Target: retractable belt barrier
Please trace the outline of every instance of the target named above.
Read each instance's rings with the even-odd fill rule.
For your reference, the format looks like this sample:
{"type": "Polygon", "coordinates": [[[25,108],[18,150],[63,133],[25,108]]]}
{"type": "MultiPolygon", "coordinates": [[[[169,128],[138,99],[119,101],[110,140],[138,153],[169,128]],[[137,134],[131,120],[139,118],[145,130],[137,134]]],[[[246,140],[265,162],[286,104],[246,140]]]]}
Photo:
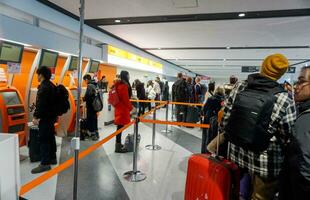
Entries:
{"type": "MultiPolygon", "coordinates": [[[[138,123],[140,122],[156,124],[175,125],[179,126],[194,127],[209,128],[209,124],[202,124],[190,123],[182,122],[168,121],[167,112],[166,113],[166,121],[160,120],[156,120],[156,110],[163,106],[167,105],[167,111],[169,104],[176,105],[201,106],[204,104],[191,103],[173,102],[166,101],[148,100],[129,100],[132,102],[146,102],[150,103],[151,102],[160,103],[156,107],[142,115],[136,118],[128,124],[96,143],[89,147],[85,150],[79,153],[79,160],[83,158],[88,155],[120,133],[125,130],[132,125],[135,124],[134,154],[133,157],[133,171],[128,172],[123,175],[128,180],[134,182],[143,180],[147,177],[144,174],[137,170],[137,156],[138,150],[137,146],[138,128],[138,123]],[[144,118],[150,114],[153,113],[153,120],[144,118]]],[[[38,177],[31,181],[23,185],[20,190],[20,196],[21,196],[28,192],[39,185],[46,181],[55,175],[68,168],[75,162],[73,157],[68,160],[38,177]]],[[[152,148],[157,145],[154,145],[155,141],[155,126],[153,126],[153,135],[152,148]]],[[[151,150],[159,150],[154,148],[151,150]]]]}

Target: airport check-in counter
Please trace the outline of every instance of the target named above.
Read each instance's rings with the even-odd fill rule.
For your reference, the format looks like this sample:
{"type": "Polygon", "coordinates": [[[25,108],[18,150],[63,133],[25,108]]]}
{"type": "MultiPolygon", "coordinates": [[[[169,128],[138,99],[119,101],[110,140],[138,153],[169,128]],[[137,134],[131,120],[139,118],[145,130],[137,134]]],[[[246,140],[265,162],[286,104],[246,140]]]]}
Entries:
{"type": "Polygon", "coordinates": [[[5,133],[14,134],[18,134],[19,140],[19,145],[22,146],[26,145],[27,141],[26,129],[27,125],[27,117],[25,109],[24,103],[18,90],[12,87],[2,87],[4,88],[0,88],[0,132],[5,133]]]}

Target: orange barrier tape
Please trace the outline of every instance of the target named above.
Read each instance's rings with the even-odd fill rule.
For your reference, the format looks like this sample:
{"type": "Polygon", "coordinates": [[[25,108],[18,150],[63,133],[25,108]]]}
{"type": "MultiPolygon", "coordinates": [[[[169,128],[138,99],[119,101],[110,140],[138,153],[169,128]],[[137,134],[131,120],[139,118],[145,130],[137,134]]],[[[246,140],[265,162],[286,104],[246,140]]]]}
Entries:
{"type": "Polygon", "coordinates": [[[149,123],[162,124],[175,125],[184,126],[191,127],[195,127],[208,128],[211,126],[208,124],[197,124],[193,123],[177,122],[168,121],[156,120],[151,120],[142,118],[141,120],[140,118],[140,122],[149,123]]]}
{"type": "Polygon", "coordinates": [[[152,102],[157,103],[167,103],[167,101],[152,100],[142,100],[134,99],[130,99],[131,102],[139,102],[152,103],[152,102]]]}
{"type": "MultiPolygon", "coordinates": [[[[20,191],[20,195],[22,195],[26,193],[47,180],[53,176],[64,170],[68,168],[73,164],[74,160],[75,159],[71,158],[70,159],[66,161],[58,166],[52,169],[40,176],[22,186],[20,191]]],[[[133,121],[126,125],[122,128],[116,131],[100,141],[91,146],[85,150],[79,153],[79,160],[83,158],[114,137],[126,129],[130,126],[136,122],[134,121],[133,121]]]]}
{"type": "Polygon", "coordinates": [[[140,119],[150,114],[156,110],[154,109],[157,109],[165,105],[166,105],[167,101],[166,103],[161,104],[157,106],[153,109],[145,113],[138,118],[140,119]]]}
{"type": "Polygon", "coordinates": [[[193,103],[179,102],[162,101],[154,100],[142,100],[134,99],[130,99],[131,102],[142,102],[149,103],[153,102],[158,103],[163,103],[167,104],[167,102],[169,103],[168,104],[182,105],[195,106],[204,106],[204,104],[200,103],[193,103]]]}
{"type": "Polygon", "coordinates": [[[169,104],[181,105],[196,106],[201,106],[201,107],[205,105],[201,103],[191,103],[177,102],[169,102],[169,104]]]}

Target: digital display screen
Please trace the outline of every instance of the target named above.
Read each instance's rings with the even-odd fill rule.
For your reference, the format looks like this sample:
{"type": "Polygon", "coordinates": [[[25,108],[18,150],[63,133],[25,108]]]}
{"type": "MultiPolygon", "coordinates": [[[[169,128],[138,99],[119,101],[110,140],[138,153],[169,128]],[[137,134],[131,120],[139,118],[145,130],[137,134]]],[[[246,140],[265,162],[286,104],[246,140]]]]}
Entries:
{"type": "Polygon", "coordinates": [[[7,62],[20,63],[21,63],[23,50],[24,49],[23,45],[16,44],[4,41],[0,41],[0,63],[6,64],[7,62]]]}
{"type": "Polygon", "coordinates": [[[98,72],[100,62],[92,60],[91,63],[90,70],[89,71],[90,73],[94,73],[98,72]]]}
{"type": "Polygon", "coordinates": [[[78,57],[73,56],[72,55],[71,60],[69,67],[69,71],[72,71],[77,70],[78,64],[78,57]]]}
{"type": "Polygon", "coordinates": [[[58,55],[58,53],[56,52],[51,51],[43,49],[42,50],[40,61],[39,68],[43,66],[45,66],[51,68],[55,68],[57,63],[58,55]]]}
{"type": "Polygon", "coordinates": [[[3,99],[6,105],[17,105],[21,104],[21,102],[16,92],[14,91],[10,92],[1,92],[3,99]]]}

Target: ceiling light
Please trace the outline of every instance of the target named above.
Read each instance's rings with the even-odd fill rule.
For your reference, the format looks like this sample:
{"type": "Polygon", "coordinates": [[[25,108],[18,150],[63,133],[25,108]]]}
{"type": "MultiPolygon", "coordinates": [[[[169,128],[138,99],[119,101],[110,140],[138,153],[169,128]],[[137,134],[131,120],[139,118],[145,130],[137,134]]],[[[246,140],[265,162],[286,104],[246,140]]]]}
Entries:
{"type": "Polygon", "coordinates": [[[230,47],[226,47],[226,49],[230,49],[230,47]]]}
{"type": "Polygon", "coordinates": [[[158,48],[158,50],[161,50],[161,48],[158,48]]]}
{"type": "Polygon", "coordinates": [[[226,60],[227,59],[223,59],[224,63],[226,60]]]}
{"type": "Polygon", "coordinates": [[[239,13],[238,17],[239,16],[240,17],[244,17],[245,15],[245,13],[239,13]]]}
{"type": "Polygon", "coordinates": [[[113,21],[116,23],[120,23],[122,21],[118,19],[117,19],[113,21]]]}

